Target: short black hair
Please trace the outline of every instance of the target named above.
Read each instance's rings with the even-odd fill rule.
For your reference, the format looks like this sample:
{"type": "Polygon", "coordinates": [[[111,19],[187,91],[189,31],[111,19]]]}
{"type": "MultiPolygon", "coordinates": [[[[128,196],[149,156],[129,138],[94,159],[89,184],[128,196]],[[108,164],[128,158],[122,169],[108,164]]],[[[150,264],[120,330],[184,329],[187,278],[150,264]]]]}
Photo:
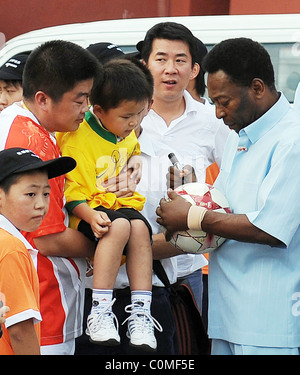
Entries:
{"type": "Polygon", "coordinates": [[[102,79],[98,80],[97,84],[93,86],[90,98],[91,105],[100,105],[104,111],[118,107],[123,100],[139,102],[145,100],[151,101],[153,94],[153,79],[151,74],[148,69],[140,62],[136,60],[132,61],[118,58],[119,59],[114,59],[103,65],[102,72],[102,79]]]}
{"type": "Polygon", "coordinates": [[[48,172],[46,168],[40,168],[38,169],[32,170],[24,172],[16,173],[14,173],[8,176],[1,181],[0,182],[0,189],[1,189],[7,194],[8,194],[10,189],[13,185],[17,184],[21,177],[31,175],[33,175],[38,172],[45,173],[48,175],[48,172]]]}
{"type": "Polygon", "coordinates": [[[156,39],[179,40],[184,42],[188,44],[190,53],[192,57],[192,65],[194,65],[196,61],[197,49],[197,45],[196,40],[194,36],[190,30],[185,26],[179,23],[173,22],[162,22],[155,25],[147,31],[144,41],[142,43],[141,52],[141,56],[143,60],[147,63],[152,50],[153,41],[156,39]]]}
{"type": "Polygon", "coordinates": [[[22,88],[22,80],[6,80],[0,79],[0,80],[5,82],[7,86],[12,86],[16,88],[17,89],[22,88]]]}
{"type": "Polygon", "coordinates": [[[200,73],[196,76],[195,81],[195,87],[197,94],[201,97],[204,95],[206,87],[205,82],[204,76],[205,74],[202,64],[203,59],[207,53],[208,52],[206,47],[202,42],[202,41],[196,38],[195,39],[197,47],[196,49],[195,47],[195,55],[196,57],[195,62],[199,64],[200,68],[200,73]]]}
{"type": "Polygon", "coordinates": [[[66,92],[71,90],[78,82],[92,78],[96,78],[100,69],[100,65],[95,57],[91,53],[75,43],[59,40],[54,40],[45,43],[33,50],[29,56],[26,62],[23,74],[23,95],[25,99],[33,99],[36,92],[40,90],[50,96],[52,100],[58,102],[66,92]]]}
{"type": "Polygon", "coordinates": [[[233,38],[225,40],[214,46],[212,50],[205,56],[202,65],[205,71],[209,73],[215,73],[220,70],[224,71],[230,78],[234,82],[242,86],[249,87],[254,78],[260,78],[271,90],[275,90],[275,84],[274,71],[270,56],[264,47],[259,43],[248,38],[233,38]]]}

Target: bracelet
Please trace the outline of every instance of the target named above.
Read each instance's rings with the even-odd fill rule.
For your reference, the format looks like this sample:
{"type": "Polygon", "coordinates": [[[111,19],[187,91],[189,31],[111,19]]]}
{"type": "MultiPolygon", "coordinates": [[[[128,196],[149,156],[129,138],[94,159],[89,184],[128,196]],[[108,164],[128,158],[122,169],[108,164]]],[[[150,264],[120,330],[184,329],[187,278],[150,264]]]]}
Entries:
{"type": "Polygon", "coordinates": [[[188,213],[187,222],[188,228],[191,230],[202,230],[201,225],[203,219],[207,210],[206,208],[199,206],[191,206],[188,213]]]}

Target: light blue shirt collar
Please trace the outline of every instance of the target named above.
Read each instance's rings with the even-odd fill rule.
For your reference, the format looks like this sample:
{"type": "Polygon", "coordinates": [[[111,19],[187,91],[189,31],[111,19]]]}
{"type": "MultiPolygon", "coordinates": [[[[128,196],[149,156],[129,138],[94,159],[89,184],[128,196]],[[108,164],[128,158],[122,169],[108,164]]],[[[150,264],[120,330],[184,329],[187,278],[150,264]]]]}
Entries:
{"type": "Polygon", "coordinates": [[[276,103],[263,115],[255,121],[243,129],[238,133],[241,138],[245,133],[253,145],[256,142],[261,138],[277,124],[286,114],[290,109],[290,104],[282,93],[280,93],[280,96],[276,103]]]}

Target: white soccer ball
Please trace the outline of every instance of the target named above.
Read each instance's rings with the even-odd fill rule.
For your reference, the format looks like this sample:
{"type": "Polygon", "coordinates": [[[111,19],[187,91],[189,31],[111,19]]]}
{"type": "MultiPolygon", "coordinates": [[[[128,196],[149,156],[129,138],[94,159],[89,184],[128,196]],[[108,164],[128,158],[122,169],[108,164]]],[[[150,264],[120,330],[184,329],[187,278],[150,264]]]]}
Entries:
{"type": "MultiPolygon", "coordinates": [[[[209,210],[213,210],[217,212],[230,213],[229,203],[222,193],[212,186],[205,183],[194,182],[185,184],[173,190],[187,201],[193,205],[201,206],[206,208],[209,210]]],[[[188,230],[185,231],[173,233],[171,240],[169,241],[173,246],[182,251],[188,253],[201,254],[210,252],[218,248],[225,240],[225,238],[212,234],[207,233],[203,231],[188,230]]]]}

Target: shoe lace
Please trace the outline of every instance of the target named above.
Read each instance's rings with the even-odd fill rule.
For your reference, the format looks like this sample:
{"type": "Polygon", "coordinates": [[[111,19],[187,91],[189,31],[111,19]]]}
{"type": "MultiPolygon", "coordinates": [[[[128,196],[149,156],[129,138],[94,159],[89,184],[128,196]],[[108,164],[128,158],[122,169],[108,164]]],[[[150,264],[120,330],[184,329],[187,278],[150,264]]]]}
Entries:
{"type": "Polygon", "coordinates": [[[98,313],[94,315],[89,319],[93,319],[93,323],[92,327],[89,328],[92,333],[97,332],[100,328],[104,327],[106,329],[115,328],[114,322],[115,322],[117,330],[119,329],[119,324],[117,318],[113,312],[111,310],[112,306],[114,303],[116,299],[114,298],[107,306],[98,313]]]}
{"type": "Polygon", "coordinates": [[[131,315],[125,319],[122,325],[126,323],[128,320],[129,324],[129,329],[130,331],[139,330],[145,328],[149,331],[150,331],[154,328],[155,328],[162,333],[163,329],[159,322],[146,311],[140,308],[140,306],[137,302],[132,304],[125,307],[125,312],[130,313],[131,315]],[[135,324],[130,324],[130,321],[134,321],[135,324]]]}

